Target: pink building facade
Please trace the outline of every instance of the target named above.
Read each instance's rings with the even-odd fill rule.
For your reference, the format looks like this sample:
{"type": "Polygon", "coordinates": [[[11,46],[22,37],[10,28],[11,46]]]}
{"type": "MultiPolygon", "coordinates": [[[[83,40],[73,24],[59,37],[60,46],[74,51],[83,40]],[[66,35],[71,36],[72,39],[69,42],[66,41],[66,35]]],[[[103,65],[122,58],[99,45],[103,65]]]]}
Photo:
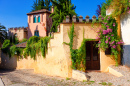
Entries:
{"type": "Polygon", "coordinates": [[[27,13],[28,19],[28,39],[32,36],[38,36],[43,37],[48,36],[48,34],[51,28],[52,24],[52,18],[49,17],[50,15],[53,11],[52,12],[45,9],[43,9],[41,10],[36,11],[29,13],[27,13]]]}

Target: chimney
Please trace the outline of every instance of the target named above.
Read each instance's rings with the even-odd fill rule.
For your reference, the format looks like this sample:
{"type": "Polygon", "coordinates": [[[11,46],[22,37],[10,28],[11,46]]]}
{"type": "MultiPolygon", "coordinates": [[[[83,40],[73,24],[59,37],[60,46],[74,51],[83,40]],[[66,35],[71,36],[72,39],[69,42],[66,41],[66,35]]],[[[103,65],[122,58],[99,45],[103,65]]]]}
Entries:
{"type": "Polygon", "coordinates": [[[76,22],[76,16],[75,14],[72,18],[72,21],[75,22],[76,22]]]}
{"type": "Polygon", "coordinates": [[[83,20],[83,18],[80,14],[79,18],[79,22],[82,22],[83,20]]]}
{"type": "Polygon", "coordinates": [[[54,11],[54,6],[52,6],[51,11],[52,14],[54,11]]]}
{"type": "Polygon", "coordinates": [[[85,17],[87,23],[88,21],[89,23],[89,16],[88,15],[85,17]]]}
{"type": "Polygon", "coordinates": [[[67,14],[66,18],[66,22],[69,23],[70,22],[70,18],[67,14]]]}
{"type": "Polygon", "coordinates": [[[95,21],[96,23],[96,18],[95,14],[92,18],[92,22],[95,21]]]}

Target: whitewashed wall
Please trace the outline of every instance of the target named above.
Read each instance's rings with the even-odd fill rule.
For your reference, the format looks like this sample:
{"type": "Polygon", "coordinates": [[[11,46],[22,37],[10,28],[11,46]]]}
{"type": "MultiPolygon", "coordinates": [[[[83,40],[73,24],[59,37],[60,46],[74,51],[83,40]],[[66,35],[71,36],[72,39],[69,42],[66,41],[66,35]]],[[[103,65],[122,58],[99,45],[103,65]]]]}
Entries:
{"type": "Polygon", "coordinates": [[[121,23],[120,21],[121,24],[121,33],[124,44],[125,45],[130,45],[130,13],[129,15],[127,11],[126,13],[121,15],[120,18],[121,23]]]}
{"type": "Polygon", "coordinates": [[[121,14],[120,18],[121,30],[121,36],[124,43],[123,47],[122,60],[123,65],[129,66],[130,68],[130,14],[127,12],[129,11],[125,12],[127,13],[121,14]]]}

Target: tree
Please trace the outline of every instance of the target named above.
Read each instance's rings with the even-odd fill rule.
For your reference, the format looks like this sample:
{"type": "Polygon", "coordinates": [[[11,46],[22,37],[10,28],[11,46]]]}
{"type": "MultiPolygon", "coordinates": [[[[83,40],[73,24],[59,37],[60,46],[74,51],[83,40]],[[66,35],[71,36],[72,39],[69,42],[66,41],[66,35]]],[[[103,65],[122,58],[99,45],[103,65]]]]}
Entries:
{"type": "Polygon", "coordinates": [[[34,3],[32,7],[32,11],[37,11],[38,10],[45,9],[50,10],[51,6],[51,4],[50,0],[44,0],[46,1],[42,0],[39,0],[37,1],[38,0],[34,1],[34,3]]]}
{"type": "Polygon", "coordinates": [[[102,3],[101,8],[101,14],[104,18],[106,15],[106,10],[110,5],[112,1],[113,0],[106,0],[106,3],[102,3]]]}
{"type": "Polygon", "coordinates": [[[106,15],[106,5],[107,4],[103,3],[101,9],[101,14],[104,18],[106,15]]]}
{"type": "Polygon", "coordinates": [[[111,9],[113,9],[112,14],[110,14],[114,17],[118,16],[123,13],[124,13],[128,10],[130,9],[130,0],[113,0],[110,5],[111,9]]]}
{"type": "Polygon", "coordinates": [[[99,5],[96,6],[98,7],[96,11],[97,16],[101,15],[101,6],[99,5]]]}
{"type": "Polygon", "coordinates": [[[49,16],[52,17],[53,23],[51,29],[51,33],[52,31],[55,32],[57,31],[57,26],[64,20],[67,15],[71,16],[70,17],[71,19],[73,15],[76,15],[75,10],[76,6],[75,8],[74,4],[71,3],[71,0],[51,0],[52,3],[54,7],[54,12],[49,16]]]}
{"type": "Polygon", "coordinates": [[[2,44],[7,37],[7,34],[5,26],[4,26],[0,24],[0,41],[2,44]]]}

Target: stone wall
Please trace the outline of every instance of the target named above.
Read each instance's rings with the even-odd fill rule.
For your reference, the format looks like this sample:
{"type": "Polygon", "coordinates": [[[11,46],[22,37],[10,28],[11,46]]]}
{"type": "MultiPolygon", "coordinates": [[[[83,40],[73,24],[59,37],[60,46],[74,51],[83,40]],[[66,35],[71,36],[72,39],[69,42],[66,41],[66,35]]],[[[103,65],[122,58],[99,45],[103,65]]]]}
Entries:
{"type": "Polygon", "coordinates": [[[17,27],[15,28],[9,28],[9,37],[13,36],[11,37],[13,37],[14,34],[18,39],[20,41],[24,39],[25,38],[27,38],[27,28],[21,27],[17,27]]]}

